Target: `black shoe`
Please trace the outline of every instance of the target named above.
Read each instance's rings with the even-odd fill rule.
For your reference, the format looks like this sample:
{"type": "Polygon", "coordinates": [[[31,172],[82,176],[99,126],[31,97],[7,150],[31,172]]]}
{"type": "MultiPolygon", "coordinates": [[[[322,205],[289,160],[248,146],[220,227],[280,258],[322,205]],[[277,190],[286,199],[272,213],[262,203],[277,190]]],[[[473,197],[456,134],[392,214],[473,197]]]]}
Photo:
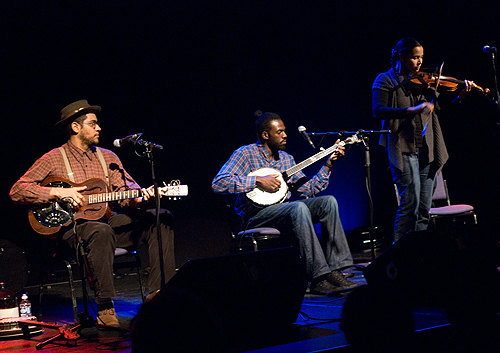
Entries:
{"type": "Polygon", "coordinates": [[[355,283],[346,279],[340,271],[333,271],[327,278],[332,284],[338,287],[340,287],[344,289],[350,289],[358,286],[359,285],[355,283]]]}
{"type": "Polygon", "coordinates": [[[327,295],[344,290],[344,288],[339,286],[337,286],[332,283],[327,279],[329,278],[325,278],[325,279],[317,281],[312,280],[310,287],[310,293],[312,294],[323,295],[327,295]]]}

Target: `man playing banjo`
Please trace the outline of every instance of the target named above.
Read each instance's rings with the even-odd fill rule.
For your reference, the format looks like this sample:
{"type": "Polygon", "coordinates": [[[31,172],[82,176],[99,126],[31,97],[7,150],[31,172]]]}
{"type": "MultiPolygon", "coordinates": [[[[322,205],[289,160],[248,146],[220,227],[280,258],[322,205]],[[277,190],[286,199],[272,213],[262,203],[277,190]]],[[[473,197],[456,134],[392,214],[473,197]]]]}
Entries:
{"type": "Polygon", "coordinates": [[[283,234],[292,234],[306,265],[306,271],[310,281],[310,293],[324,295],[352,288],[357,285],[343,276],[342,270],[353,265],[352,256],[340,221],[337,200],[332,195],[313,197],[328,187],[332,162],[344,156],[345,149],[340,143],[316,175],[309,179],[299,170],[288,178],[285,172],[296,166],[293,156],[285,152],[287,136],[282,118],[274,113],[257,111],[256,129],[258,137],[257,143],[244,146],[236,150],[222,168],[212,182],[212,191],[219,193],[238,194],[235,207],[245,229],[261,227],[275,227],[283,234]],[[290,202],[283,202],[291,196],[288,188],[302,196],[301,200],[290,202]],[[321,243],[315,232],[314,223],[320,223],[322,238],[321,243]],[[282,179],[283,172],[287,180],[282,179]]]}

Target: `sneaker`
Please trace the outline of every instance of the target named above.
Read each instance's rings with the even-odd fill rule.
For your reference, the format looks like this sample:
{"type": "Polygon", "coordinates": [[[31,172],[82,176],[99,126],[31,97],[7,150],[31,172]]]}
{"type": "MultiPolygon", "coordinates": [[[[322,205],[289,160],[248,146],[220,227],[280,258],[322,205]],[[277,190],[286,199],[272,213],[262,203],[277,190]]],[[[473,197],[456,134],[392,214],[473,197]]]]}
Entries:
{"type": "Polygon", "coordinates": [[[359,285],[345,278],[345,276],[339,271],[333,271],[327,278],[330,282],[336,286],[340,287],[344,289],[348,289],[353,288],[358,286],[359,285]]]}
{"type": "Polygon", "coordinates": [[[310,292],[311,294],[324,295],[328,295],[337,292],[341,291],[345,288],[338,286],[337,286],[332,283],[327,279],[325,277],[325,279],[318,281],[320,282],[315,283],[315,281],[311,282],[310,288],[310,292]]]}
{"type": "Polygon", "coordinates": [[[106,309],[99,311],[98,312],[97,324],[107,325],[106,326],[120,327],[118,319],[114,308],[109,308],[111,309],[106,309]]]}

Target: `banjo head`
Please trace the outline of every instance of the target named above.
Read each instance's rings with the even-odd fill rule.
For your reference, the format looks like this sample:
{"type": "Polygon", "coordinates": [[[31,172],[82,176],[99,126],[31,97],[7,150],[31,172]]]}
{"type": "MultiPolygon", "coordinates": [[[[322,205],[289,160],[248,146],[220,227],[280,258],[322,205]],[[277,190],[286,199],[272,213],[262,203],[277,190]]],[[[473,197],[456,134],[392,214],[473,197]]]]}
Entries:
{"type": "Polygon", "coordinates": [[[255,204],[259,206],[267,206],[278,203],[282,202],[286,199],[288,192],[288,186],[284,180],[281,172],[275,169],[271,168],[260,168],[248,174],[248,176],[257,176],[278,175],[277,179],[281,181],[280,189],[275,192],[270,193],[257,188],[251,191],[246,193],[247,198],[248,198],[255,204]]]}

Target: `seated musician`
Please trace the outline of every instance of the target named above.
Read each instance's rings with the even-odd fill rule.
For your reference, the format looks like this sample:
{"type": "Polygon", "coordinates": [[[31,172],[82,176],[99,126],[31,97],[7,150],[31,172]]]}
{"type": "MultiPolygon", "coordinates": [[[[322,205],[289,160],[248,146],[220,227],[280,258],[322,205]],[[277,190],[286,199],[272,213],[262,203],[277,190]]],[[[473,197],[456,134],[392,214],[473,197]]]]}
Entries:
{"type": "MultiPolygon", "coordinates": [[[[99,106],[89,105],[86,100],[80,100],[68,105],[61,110],[61,119],[55,124],[69,135],[68,141],[63,145],[50,151],[37,160],[21,178],[11,188],[10,197],[17,204],[36,206],[58,201],[62,203],[69,202],[75,211],[84,206],[83,193],[87,185],[64,188],[43,186],[47,177],[56,177],[65,179],[77,184],[81,184],[92,178],[102,179],[109,187],[109,191],[116,192],[141,188],[125,170],[118,156],[111,151],[96,147],[101,129],[96,115],[102,110],[99,106]]],[[[96,221],[77,219],[75,229],[70,225],[62,228],[58,235],[72,247],[76,247],[77,239],[82,239],[90,268],[90,274],[98,310],[98,323],[113,326],[120,326],[112,299],[115,295],[113,279],[113,264],[115,247],[127,248],[135,246],[142,242],[148,246],[151,267],[148,281],[149,299],[160,289],[162,280],[156,228],[156,219],[154,205],[154,187],[142,189],[142,196],[118,201],[116,210],[109,216],[96,221]]],[[[174,243],[174,234],[171,228],[172,216],[167,210],[161,210],[160,220],[164,269],[163,273],[165,282],[175,274],[174,243]]]]}
{"type": "MultiPolygon", "coordinates": [[[[256,207],[245,194],[257,188],[271,194],[278,193],[282,185],[278,177],[283,172],[295,165],[294,157],[285,152],[287,139],[284,122],[275,113],[256,111],[256,130],[258,137],[258,142],[238,148],[221,169],[212,182],[213,192],[220,193],[239,194],[235,206],[242,220],[243,228],[248,229],[260,227],[275,227],[283,234],[292,234],[306,263],[306,272],[311,282],[310,293],[325,295],[357,286],[343,275],[342,270],[353,265],[352,256],[339,217],[337,201],[333,196],[313,197],[327,188],[333,162],[345,154],[344,147],[340,145],[312,179],[307,179],[304,173],[300,171],[293,175],[287,182],[304,198],[297,201],[280,203],[280,199],[266,207],[256,207]],[[251,176],[247,174],[265,167],[276,169],[276,174],[260,176],[251,176]],[[322,243],[315,233],[314,223],[321,223],[322,243]]],[[[289,198],[291,193],[285,193],[285,198],[289,198]]]]}

